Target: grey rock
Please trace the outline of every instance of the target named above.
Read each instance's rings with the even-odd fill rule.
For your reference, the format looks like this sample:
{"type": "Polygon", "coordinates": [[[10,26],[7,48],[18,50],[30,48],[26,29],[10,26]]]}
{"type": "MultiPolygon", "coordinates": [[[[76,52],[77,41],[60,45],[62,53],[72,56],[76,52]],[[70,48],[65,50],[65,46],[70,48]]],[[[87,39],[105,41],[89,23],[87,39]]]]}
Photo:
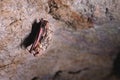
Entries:
{"type": "Polygon", "coordinates": [[[113,73],[111,74],[112,70],[114,66],[113,64],[116,57],[119,52],[120,44],[120,14],[120,0],[0,0],[0,80],[57,80],[120,80],[113,73]],[[28,52],[28,49],[24,49],[20,47],[20,45],[26,36],[31,32],[32,24],[35,19],[38,21],[41,17],[49,21],[49,25],[51,33],[49,33],[50,43],[45,45],[47,45],[46,49],[41,56],[34,56],[28,52]]]}

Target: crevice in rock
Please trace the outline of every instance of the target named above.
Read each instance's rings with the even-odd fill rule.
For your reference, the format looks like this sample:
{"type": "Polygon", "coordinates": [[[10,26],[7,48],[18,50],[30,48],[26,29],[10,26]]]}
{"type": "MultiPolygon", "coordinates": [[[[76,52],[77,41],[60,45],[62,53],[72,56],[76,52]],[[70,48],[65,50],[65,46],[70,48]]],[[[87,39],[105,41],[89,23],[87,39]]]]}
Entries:
{"type": "Polygon", "coordinates": [[[16,65],[20,63],[19,59],[18,61],[14,60],[16,59],[16,55],[11,61],[11,62],[6,64],[0,65],[0,70],[4,69],[12,65],[16,65]]]}
{"type": "Polygon", "coordinates": [[[120,51],[117,55],[117,56],[114,61],[113,66],[113,74],[118,77],[120,78],[120,51]]]}
{"type": "Polygon", "coordinates": [[[40,80],[40,78],[38,77],[34,77],[30,80],[40,80]]]}
{"type": "Polygon", "coordinates": [[[85,68],[77,71],[71,71],[67,72],[70,74],[74,74],[73,75],[81,73],[83,71],[89,70],[89,68],[85,68]]]}
{"type": "MultiPolygon", "coordinates": [[[[119,51],[115,58],[113,62],[113,66],[111,70],[110,74],[109,74],[102,79],[106,80],[110,78],[116,78],[114,79],[117,80],[115,79],[119,80],[120,78],[120,53],[119,51]]],[[[111,80],[113,79],[109,79],[111,80]]]]}
{"type": "Polygon", "coordinates": [[[54,75],[52,79],[54,80],[60,76],[60,74],[64,71],[58,70],[60,71],[57,71],[54,75]]]}
{"type": "Polygon", "coordinates": [[[52,79],[55,80],[59,79],[60,78],[62,74],[75,75],[79,74],[84,71],[89,70],[89,68],[85,68],[75,71],[64,71],[60,70],[55,73],[52,79]]]}

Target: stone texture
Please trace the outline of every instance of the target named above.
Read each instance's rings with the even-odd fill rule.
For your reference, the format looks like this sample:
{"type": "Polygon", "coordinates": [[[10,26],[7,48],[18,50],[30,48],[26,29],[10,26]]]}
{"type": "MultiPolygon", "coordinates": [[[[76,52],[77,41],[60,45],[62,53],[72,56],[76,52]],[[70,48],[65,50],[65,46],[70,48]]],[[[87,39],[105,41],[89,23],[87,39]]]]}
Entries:
{"type": "Polygon", "coordinates": [[[36,77],[36,80],[120,80],[114,75],[116,74],[111,74],[112,69],[114,60],[119,52],[120,44],[120,22],[119,24],[120,18],[120,0],[0,0],[0,80],[31,80],[36,77]],[[27,49],[22,49],[20,46],[21,43],[28,34],[30,33],[33,20],[43,18],[49,21],[50,30],[53,31],[49,34],[51,35],[51,40],[47,49],[42,56],[35,57],[29,53],[27,49]]]}
{"type": "Polygon", "coordinates": [[[78,28],[83,29],[92,27],[92,21],[87,15],[86,17],[79,13],[78,13],[71,9],[70,5],[65,4],[68,3],[66,1],[58,0],[50,0],[48,3],[50,10],[49,11],[49,15],[50,13],[53,17],[54,18],[57,20],[59,20],[63,22],[68,25],[68,26],[73,28],[74,29],[80,29],[78,28]]]}

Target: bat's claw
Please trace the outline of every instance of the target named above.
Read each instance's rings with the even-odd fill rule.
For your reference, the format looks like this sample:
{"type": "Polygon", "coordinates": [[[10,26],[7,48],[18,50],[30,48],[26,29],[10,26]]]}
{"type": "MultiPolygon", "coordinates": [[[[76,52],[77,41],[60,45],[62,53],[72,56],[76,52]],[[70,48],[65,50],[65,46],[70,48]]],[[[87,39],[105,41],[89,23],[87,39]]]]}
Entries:
{"type": "Polygon", "coordinates": [[[39,52],[37,52],[33,54],[35,56],[39,54],[39,52]]]}

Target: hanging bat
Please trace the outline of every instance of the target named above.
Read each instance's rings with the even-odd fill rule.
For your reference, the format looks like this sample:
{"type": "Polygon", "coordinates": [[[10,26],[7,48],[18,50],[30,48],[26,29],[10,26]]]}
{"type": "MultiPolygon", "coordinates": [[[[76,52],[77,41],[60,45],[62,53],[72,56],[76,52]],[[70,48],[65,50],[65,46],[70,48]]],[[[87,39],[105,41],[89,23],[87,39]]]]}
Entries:
{"type": "Polygon", "coordinates": [[[40,26],[38,33],[36,34],[35,39],[29,51],[31,54],[33,50],[35,53],[33,53],[34,56],[39,53],[39,50],[37,48],[39,44],[40,44],[42,39],[44,39],[47,34],[48,25],[47,27],[47,25],[48,21],[44,20],[42,19],[44,18],[42,18],[39,23],[40,23],[39,28],[40,26]]]}

